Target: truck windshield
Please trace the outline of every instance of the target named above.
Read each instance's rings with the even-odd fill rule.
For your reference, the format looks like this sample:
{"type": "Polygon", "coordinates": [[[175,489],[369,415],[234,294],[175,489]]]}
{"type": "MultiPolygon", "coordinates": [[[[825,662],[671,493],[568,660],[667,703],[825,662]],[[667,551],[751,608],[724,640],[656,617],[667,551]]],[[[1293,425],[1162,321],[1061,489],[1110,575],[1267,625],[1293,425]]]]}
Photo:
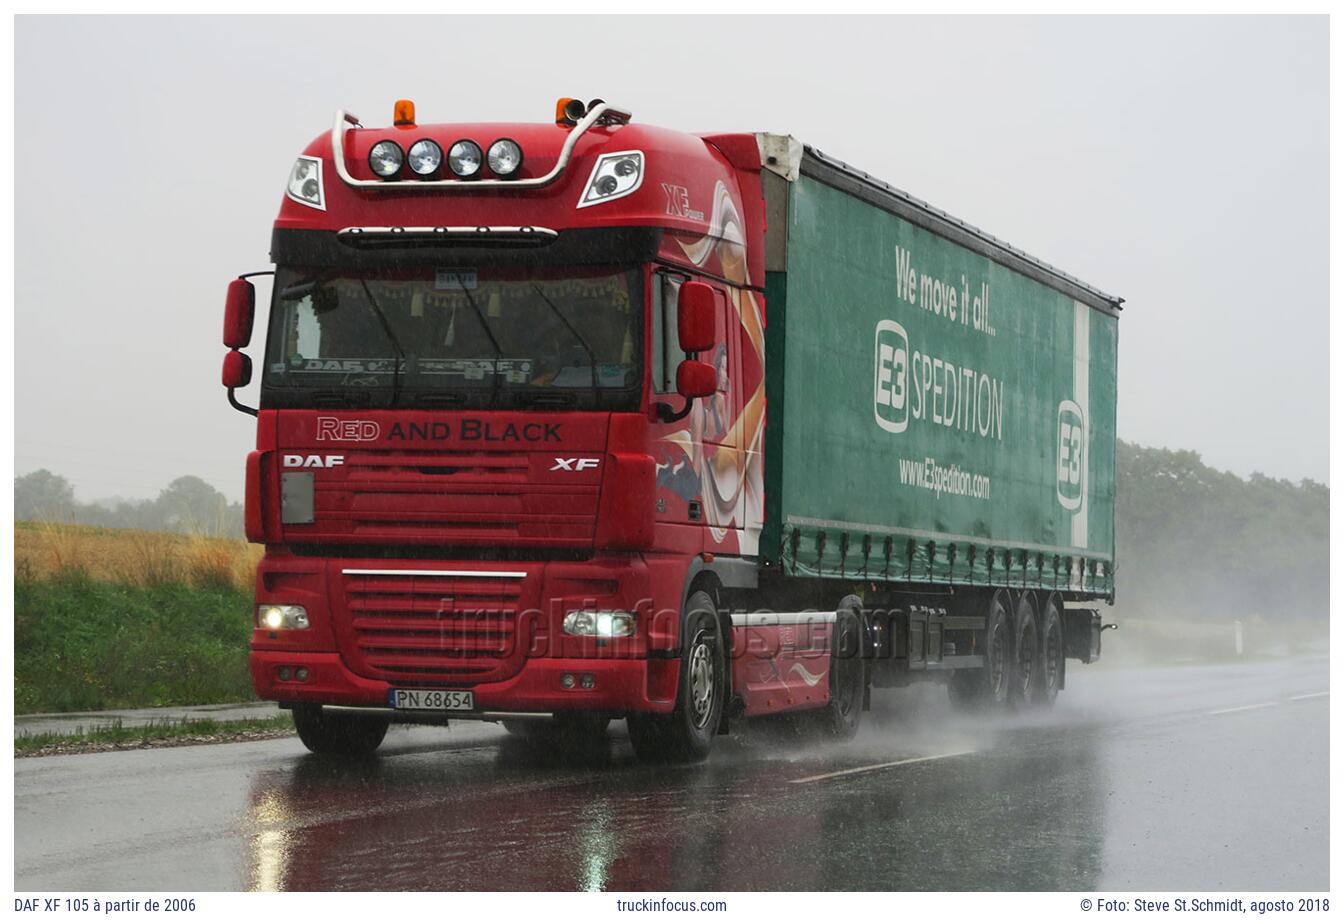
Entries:
{"type": "Polygon", "coordinates": [[[637,408],[642,377],[642,275],[638,269],[520,271],[503,269],[437,268],[350,272],[282,267],[277,271],[263,381],[262,403],[270,407],[411,406],[637,408]]]}

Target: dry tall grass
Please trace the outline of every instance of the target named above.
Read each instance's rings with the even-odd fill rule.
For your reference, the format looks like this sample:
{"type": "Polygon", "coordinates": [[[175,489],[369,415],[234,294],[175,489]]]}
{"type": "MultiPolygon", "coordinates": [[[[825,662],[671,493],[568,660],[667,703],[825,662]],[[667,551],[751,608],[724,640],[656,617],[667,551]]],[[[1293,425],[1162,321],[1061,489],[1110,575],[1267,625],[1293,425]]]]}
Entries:
{"type": "Polygon", "coordinates": [[[61,573],[81,573],[95,579],[139,586],[179,583],[201,586],[231,584],[247,590],[252,588],[255,568],[264,548],[234,539],[39,522],[15,522],[15,574],[18,579],[47,577],[61,573]]]}

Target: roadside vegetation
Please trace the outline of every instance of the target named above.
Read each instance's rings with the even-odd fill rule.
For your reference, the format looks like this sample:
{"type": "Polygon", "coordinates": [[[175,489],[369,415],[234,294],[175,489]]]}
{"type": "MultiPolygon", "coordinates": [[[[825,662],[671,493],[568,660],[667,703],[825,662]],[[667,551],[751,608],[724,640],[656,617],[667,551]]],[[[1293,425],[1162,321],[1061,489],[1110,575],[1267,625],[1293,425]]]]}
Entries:
{"type": "Polygon", "coordinates": [[[20,521],[15,528],[15,712],[52,712],[245,701],[254,699],[246,663],[252,604],[252,570],[261,549],[238,540],[20,521]]]}
{"type": "Polygon", "coordinates": [[[124,726],[121,721],[89,728],[80,727],[73,733],[44,733],[22,734],[15,738],[15,757],[24,757],[202,744],[265,739],[294,735],[294,728],[290,716],[286,713],[272,718],[229,721],[217,721],[206,719],[167,720],[138,726],[124,726]]]}

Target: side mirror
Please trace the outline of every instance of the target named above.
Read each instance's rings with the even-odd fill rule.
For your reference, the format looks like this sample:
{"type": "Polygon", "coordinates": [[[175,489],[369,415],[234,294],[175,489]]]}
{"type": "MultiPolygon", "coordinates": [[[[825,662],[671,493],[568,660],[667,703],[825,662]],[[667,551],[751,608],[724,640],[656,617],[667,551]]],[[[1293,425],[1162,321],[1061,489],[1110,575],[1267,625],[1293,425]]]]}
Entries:
{"type": "Polygon", "coordinates": [[[223,336],[223,344],[232,349],[245,347],[249,344],[254,320],[255,296],[255,289],[251,282],[245,279],[239,278],[229,282],[226,299],[223,336]]]}
{"type": "Polygon", "coordinates": [[[252,374],[252,363],[250,358],[240,351],[232,350],[225,354],[222,371],[221,380],[224,387],[231,389],[244,387],[250,382],[252,374]]]}
{"type": "Polygon", "coordinates": [[[704,362],[690,359],[681,362],[677,369],[677,392],[688,400],[712,396],[717,390],[717,373],[714,367],[704,362]]]}
{"type": "Polygon", "coordinates": [[[715,339],[715,290],[705,282],[689,281],[681,285],[677,306],[679,346],[683,352],[692,353],[705,351],[713,347],[715,339]]]}

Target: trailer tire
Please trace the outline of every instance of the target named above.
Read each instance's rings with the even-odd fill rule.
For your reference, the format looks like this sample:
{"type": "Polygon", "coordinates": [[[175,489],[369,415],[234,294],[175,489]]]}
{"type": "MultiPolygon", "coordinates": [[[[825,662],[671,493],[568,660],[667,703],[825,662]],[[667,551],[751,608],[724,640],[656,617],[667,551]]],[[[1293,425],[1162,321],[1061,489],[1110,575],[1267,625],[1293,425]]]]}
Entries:
{"type": "Polygon", "coordinates": [[[1037,682],[1040,672],[1041,646],[1035,594],[1025,590],[1019,596],[1013,615],[1012,665],[1010,670],[1009,697],[1010,704],[1015,707],[1024,707],[1035,699],[1037,682]]]}
{"type": "Polygon", "coordinates": [[[1039,627],[1040,639],[1039,668],[1031,700],[1034,705],[1048,707],[1053,705],[1063,684],[1065,668],[1063,621],[1058,596],[1052,594],[1046,600],[1041,611],[1039,627]]]}
{"type": "Polygon", "coordinates": [[[1007,704],[1009,679],[1011,645],[1006,592],[996,591],[991,597],[987,606],[984,636],[980,646],[985,663],[982,668],[953,671],[949,681],[949,696],[953,703],[963,708],[972,709],[998,708],[1007,704]]]}
{"type": "Polygon", "coordinates": [[[347,712],[326,711],[318,704],[296,704],[291,713],[301,742],[314,754],[350,757],[362,757],[373,753],[381,745],[389,726],[389,719],[381,716],[347,712]]]}
{"type": "Polygon", "coordinates": [[[835,740],[848,741],[857,734],[861,720],[866,679],[865,663],[862,657],[862,626],[859,613],[855,608],[843,604],[837,612],[833,634],[828,680],[830,700],[820,713],[825,733],[835,740]]]}
{"type": "Polygon", "coordinates": [[[686,602],[687,614],[683,623],[683,645],[676,703],[671,715],[649,714],[632,714],[628,719],[629,734],[637,756],[646,762],[695,762],[707,758],[722,715],[727,685],[724,637],[713,599],[705,591],[695,591],[686,602]]]}

